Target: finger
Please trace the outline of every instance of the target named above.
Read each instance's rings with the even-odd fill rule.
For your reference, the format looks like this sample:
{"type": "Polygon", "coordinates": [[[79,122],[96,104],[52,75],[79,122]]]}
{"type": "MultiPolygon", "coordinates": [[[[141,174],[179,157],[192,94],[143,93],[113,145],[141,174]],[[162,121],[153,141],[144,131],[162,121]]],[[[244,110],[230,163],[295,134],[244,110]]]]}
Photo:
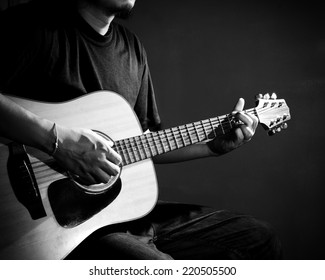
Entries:
{"type": "Polygon", "coordinates": [[[240,120],[241,122],[247,126],[248,126],[252,127],[254,123],[253,119],[249,116],[248,115],[243,113],[244,112],[238,112],[235,116],[237,120],[240,120]]]}
{"type": "Polygon", "coordinates": [[[95,178],[97,184],[102,183],[106,183],[110,180],[111,176],[100,168],[95,168],[91,171],[91,175],[92,175],[94,179],[95,178]]]}
{"type": "Polygon", "coordinates": [[[122,163],[122,159],[120,155],[111,147],[109,147],[111,146],[107,147],[106,156],[107,159],[116,165],[120,165],[122,163]]]}
{"type": "Polygon", "coordinates": [[[233,112],[238,112],[243,110],[244,109],[245,101],[243,98],[239,98],[239,99],[233,110],[233,112]]]}
{"type": "Polygon", "coordinates": [[[100,167],[102,170],[104,172],[110,176],[114,176],[119,174],[120,170],[120,167],[117,165],[107,160],[101,163],[100,167]]]}
{"type": "Polygon", "coordinates": [[[252,129],[252,130],[254,133],[258,125],[258,118],[251,114],[240,112],[238,113],[237,113],[235,117],[243,123],[252,129]]]}
{"type": "Polygon", "coordinates": [[[242,140],[246,142],[251,140],[254,134],[254,132],[250,127],[243,125],[241,125],[240,128],[240,130],[243,136],[242,135],[242,140]]]}
{"type": "Polygon", "coordinates": [[[236,145],[237,146],[245,140],[245,137],[243,132],[241,128],[239,127],[234,130],[235,138],[234,142],[236,145]]]}
{"type": "Polygon", "coordinates": [[[116,164],[119,165],[121,164],[122,160],[121,156],[112,148],[114,146],[114,142],[110,139],[97,134],[94,132],[90,130],[90,132],[93,136],[97,138],[97,139],[104,149],[106,154],[106,158],[116,164]]]}

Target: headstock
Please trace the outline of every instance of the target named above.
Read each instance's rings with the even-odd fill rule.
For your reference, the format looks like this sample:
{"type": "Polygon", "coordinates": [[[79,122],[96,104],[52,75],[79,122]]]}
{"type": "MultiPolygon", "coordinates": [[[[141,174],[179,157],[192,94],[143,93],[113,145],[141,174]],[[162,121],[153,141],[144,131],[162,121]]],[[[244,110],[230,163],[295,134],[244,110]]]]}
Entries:
{"type": "Polygon", "coordinates": [[[287,128],[287,121],[291,119],[290,111],[284,99],[277,99],[276,93],[272,93],[272,95],[266,94],[264,96],[260,94],[256,96],[257,105],[255,109],[260,122],[265,129],[268,130],[269,135],[272,135],[282,130],[287,128]]]}

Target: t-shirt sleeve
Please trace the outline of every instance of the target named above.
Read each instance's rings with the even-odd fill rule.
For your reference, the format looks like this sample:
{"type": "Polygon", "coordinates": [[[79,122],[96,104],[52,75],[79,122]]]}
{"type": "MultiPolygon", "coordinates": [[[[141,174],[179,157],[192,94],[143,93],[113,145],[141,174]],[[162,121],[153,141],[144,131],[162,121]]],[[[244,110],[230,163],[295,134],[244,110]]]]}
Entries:
{"type": "Polygon", "coordinates": [[[141,85],[136,103],[134,109],[140,121],[143,131],[150,129],[151,131],[155,131],[160,129],[161,123],[160,117],[158,112],[158,108],[156,99],[154,89],[150,72],[145,51],[143,49],[144,63],[144,68],[142,78],[141,85]]]}

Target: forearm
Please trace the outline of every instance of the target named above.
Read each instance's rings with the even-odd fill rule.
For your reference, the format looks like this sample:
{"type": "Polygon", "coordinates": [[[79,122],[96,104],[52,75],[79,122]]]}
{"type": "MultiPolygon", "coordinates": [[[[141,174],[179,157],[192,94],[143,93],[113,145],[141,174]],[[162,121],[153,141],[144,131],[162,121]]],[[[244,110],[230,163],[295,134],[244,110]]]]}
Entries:
{"type": "Polygon", "coordinates": [[[213,153],[205,142],[203,142],[193,145],[192,145],[179,149],[160,155],[154,157],[153,160],[156,163],[173,163],[185,161],[202,158],[213,156],[218,156],[218,154],[213,153]]]}
{"type": "Polygon", "coordinates": [[[49,153],[52,151],[55,140],[55,135],[51,131],[53,128],[53,122],[43,119],[32,113],[26,110],[12,101],[8,98],[0,94],[0,115],[1,119],[0,126],[0,136],[4,137],[23,144],[37,148],[41,150],[49,153]]]}

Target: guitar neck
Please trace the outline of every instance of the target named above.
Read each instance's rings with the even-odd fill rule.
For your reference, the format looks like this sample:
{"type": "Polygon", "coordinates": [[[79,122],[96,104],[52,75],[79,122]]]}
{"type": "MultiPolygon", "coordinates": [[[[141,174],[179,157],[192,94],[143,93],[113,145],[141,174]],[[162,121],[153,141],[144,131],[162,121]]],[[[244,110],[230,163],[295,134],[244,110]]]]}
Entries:
{"type": "MultiPolygon", "coordinates": [[[[162,130],[156,132],[152,132],[116,141],[114,147],[114,149],[122,156],[122,165],[127,165],[178,149],[217,137],[228,134],[235,125],[235,117],[231,114],[224,115],[199,121],[162,130]]],[[[255,107],[246,111],[245,112],[257,115],[255,107]]]]}

